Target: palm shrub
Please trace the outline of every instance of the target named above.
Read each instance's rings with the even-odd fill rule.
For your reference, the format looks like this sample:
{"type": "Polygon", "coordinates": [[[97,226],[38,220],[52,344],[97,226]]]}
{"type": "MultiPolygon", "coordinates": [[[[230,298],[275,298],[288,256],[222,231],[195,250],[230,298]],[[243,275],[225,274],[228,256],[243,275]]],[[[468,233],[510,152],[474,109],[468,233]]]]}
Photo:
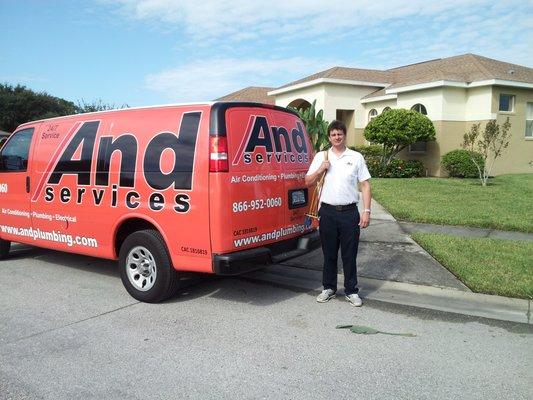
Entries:
{"type": "Polygon", "coordinates": [[[328,148],[330,144],[328,138],[327,127],[328,129],[329,122],[323,119],[323,110],[316,111],[316,100],[314,100],[309,108],[305,108],[293,109],[297,112],[304,123],[308,134],[315,152],[321,151],[328,148]]]}

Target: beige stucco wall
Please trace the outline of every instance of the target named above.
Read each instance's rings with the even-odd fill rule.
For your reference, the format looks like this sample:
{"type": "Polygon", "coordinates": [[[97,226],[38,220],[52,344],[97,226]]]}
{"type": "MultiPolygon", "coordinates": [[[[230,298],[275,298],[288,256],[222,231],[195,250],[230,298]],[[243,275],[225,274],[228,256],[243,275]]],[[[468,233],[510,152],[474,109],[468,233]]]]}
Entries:
{"type": "Polygon", "coordinates": [[[323,83],[321,84],[276,95],[276,105],[285,107],[295,100],[299,99],[303,99],[311,103],[316,99],[316,106],[317,110],[323,109],[324,115],[324,120],[331,121],[337,118],[337,110],[353,111],[353,113],[346,113],[352,116],[351,120],[345,121],[348,130],[347,134],[348,144],[351,145],[355,144],[360,145],[364,143],[362,135],[362,131],[366,125],[366,112],[364,106],[360,103],[360,99],[370,93],[380,88],[377,87],[358,86],[329,83],[323,83]]]}
{"type": "Polygon", "coordinates": [[[428,176],[442,176],[447,173],[440,168],[441,156],[450,151],[461,148],[462,137],[466,129],[467,123],[464,121],[433,121],[436,133],[436,140],[432,142],[428,142],[427,151],[425,154],[411,153],[406,149],[401,152],[400,156],[405,159],[414,159],[422,161],[426,168],[428,176]]]}
{"type": "MultiPolygon", "coordinates": [[[[481,123],[481,130],[489,120],[483,120],[479,121],[433,121],[436,131],[436,142],[428,142],[428,150],[426,154],[419,154],[409,153],[407,149],[401,153],[401,157],[407,159],[417,159],[422,161],[426,167],[429,176],[447,176],[446,170],[442,169],[440,163],[443,155],[453,150],[461,148],[464,133],[470,130],[475,123],[481,123]]],[[[529,140],[524,137],[525,127],[525,116],[522,124],[519,122],[523,119],[516,115],[516,125],[511,127],[511,135],[508,148],[504,150],[503,155],[495,160],[491,175],[495,176],[503,174],[518,173],[533,173],[533,140],[529,140]]],[[[501,125],[505,120],[506,116],[498,115],[497,121],[501,125]]]]}
{"type": "Polygon", "coordinates": [[[336,118],[336,110],[354,110],[354,129],[363,129],[366,125],[366,113],[364,105],[360,101],[361,98],[379,89],[376,87],[350,86],[346,85],[332,84],[329,83],[324,85],[327,97],[326,107],[324,111],[325,118],[330,121],[336,118]]]}
{"type": "Polygon", "coordinates": [[[461,89],[466,91],[465,101],[466,100],[464,115],[464,121],[482,121],[496,118],[496,115],[493,110],[492,103],[493,96],[492,92],[493,90],[492,86],[483,86],[481,87],[477,87],[466,89],[461,89]]]}
{"type": "Polygon", "coordinates": [[[303,99],[311,103],[316,99],[316,106],[317,110],[324,109],[324,105],[327,99],[326,98],[325,88],[321,85],[317,85],[308,87],[284,93],[275,96],[275,104],[279,106],[286,107],[295,100],[299,99],[303,99]]]}
{"type": "Polygon", "coordinates": [[[533,173],[533,139],[525,138],[526,112],[526,102],[533,102],[533,90],[500,86],[486,86],[470,88],[448,87],[441,87],[398,93],[396,100],[384,100],[362,104],[360,99],[378,88],[335,84],[326,83],[282,94],[276,96],[276,105],[286,106],[295,99],[304,99],[310,102],[317,99],[317,109],[324,109],[324,118],[329,121],[336,118],[338,110],[353,110],[353,121],[347,121],[348,129],[348,144],[358,146],[368,144],[363,137],[364,128],[368,122],[368,113],[374,107],[380,115],[385,107],[409,109],[418,102],[425,106],[429,117],[434,123],[436,131],[436,141],[428,143],[428,151],[424,154],[409,153],[407,148],[399,155],[404,158],[419,159],[424,163],[430,176],[443,176],[447,173],[440,168],[441,157],[449,151],[461,148],[462,138],[474,123],[480,122],[483,126],[488,120],[496,118],[501,125],[508,116],[512,126],[510,144],[501,157],[496,160],[492,174],[497,175],[508,173],[533,173]],[[500,93],[516,95],[514,112],[504,113],[498,111],[500,93]]]}
{"type": "Polygon", "coordinates": [[[503,124],[508,117],[511,124],[511,137],[509,147],[504,152],[501,158],[497,159],[493,171],[494,175],[506,173],[522,173],[526,172],[533,173],[533,139],[529,138],[525,138],[526,118],[526,102],[533,102],[533,90],[529,89],[519,89],[501,86],[503,87],[494,87],[492,101],[492,110],[497,116],[497,120],[499,124],[503,124]],[[515,107],[513,112],[507,113],[498,111],[500,93],[515,95],[515,107]]]}
{"type": "MultiPolygon", "coordinates": [[[[504,87],[497,87],[486,86],[474,88],[464,88],[446,87],[398,94],[398,108],[410,108],[417,103],[423,104],[426,108],[436,130],[436,141],[428,143],[428,151],[424,154],[409,153],[408,148],[401,153],[401,158],[420,159],[425,165],[430,176],[445,176],[447,172],[440,167],[441,157],[448,152],[460,148],[464,133],[470,130],[471,126],[476,123],[481,123],[482,128],[491,119],[496,118],[501,125],[508,116],[511,123],[511,135],[509,146],[495,162],[491,175],[499,175],[509,173],[533,173],[533,139],[525,139],[526,103],[533,102],[533,90],[504,87]],[[500,93],[516,95],[515,110],[511,113],[503,113],[498,111],[500,93]]],[[[374,108],[371,103],[366,105],[367,109],[374,108]]]]}
{"type": "Polygon", "coordinates": [[[442,120],[443,118],[443,87],[426,89],[409,92],[398,93],[397,101],[397,105],[395,108],[411,109],[415,104],[420,103],[426,107],[428,117],[433,121],[442,120]]]}

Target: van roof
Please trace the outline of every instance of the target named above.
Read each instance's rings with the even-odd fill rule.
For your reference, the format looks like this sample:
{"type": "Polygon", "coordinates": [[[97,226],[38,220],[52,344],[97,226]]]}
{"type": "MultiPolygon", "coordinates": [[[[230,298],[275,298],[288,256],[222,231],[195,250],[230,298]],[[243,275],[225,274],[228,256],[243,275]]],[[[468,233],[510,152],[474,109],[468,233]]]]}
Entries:
{"type": "Polygon", "coordinates": [[[138,110],[156,108],[183,106],[199,105],[210,106],[216,103],[212,101],[210,102],[202,102],[180,103],[173,103],[157,105],[122,108],[105,110],[85,113],[64,115],[65,116],[60,116],[29,121],[22,124],[18,127],[22,127],[28,124],[32,124],[38,122],[45,121],[56,120],[64,118],[69,118],[74,116],[97,115],[107,113],[129,110],[138,110]]]}
{"type": "Polygon", "coordinates": [[[209,106],[218,105],[217,110],[224,110],[230,107],[241,106],[247,106],[262,107],[281,110],[288,111],[294,114],[298,114],[295,111],[278,106],[254,102],[232,101],[210,101],[208,102],[173,103],[158,105],[134,107],[128,108],[112,109],[86,113],[74,114],[30,121],[21,124],[17,129],[33,123],[44,121],[56,120],[64,118],[69,118],[73,116],[98,115],[108,113],[128,110],[138,110],[156,108],[183,106],[192,106],[196,105],[209,106]]]}

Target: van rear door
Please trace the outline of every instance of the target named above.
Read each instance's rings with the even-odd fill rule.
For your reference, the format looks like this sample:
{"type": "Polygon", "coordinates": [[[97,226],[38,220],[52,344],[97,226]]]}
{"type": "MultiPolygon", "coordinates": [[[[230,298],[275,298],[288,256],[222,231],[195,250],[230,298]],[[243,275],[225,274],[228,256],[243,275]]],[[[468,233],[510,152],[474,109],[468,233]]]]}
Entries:
{"type": "Polygon", "coordinates": [[[308,210],[308,197],[304,182],[304,178],[311,161],[312,151],[303,123],[296,114],[280,107],[268,106],[252,103],[216,103],[211,110],[211,160],[227,158],[227,162],[218,171],[216,166],[211,165],[210,182],[210,207],[212,252],[220,254],[258,247],[299,236],[310,230],[310,226],[305,224],[305,214],[308,210]]]}

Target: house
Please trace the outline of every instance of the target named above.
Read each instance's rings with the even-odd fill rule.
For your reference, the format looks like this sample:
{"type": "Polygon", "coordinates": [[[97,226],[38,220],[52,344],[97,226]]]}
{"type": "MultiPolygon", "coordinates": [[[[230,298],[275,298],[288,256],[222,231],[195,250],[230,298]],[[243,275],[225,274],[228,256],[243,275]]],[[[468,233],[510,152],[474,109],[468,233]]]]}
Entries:
{"type": "Polygon", "coordinates": [[[273,90],[261,92],[261,99],[267,94],[278,106],[306,107],[315,100],[317,109],[323,109],[325,120],[339,119],[346,123],[348,130],[348,144],[353,145],[367,144],[363,136],[364,127],[373,118],[390,108],[413,109],[426,115],[433,121],[436,129],[436,141],[416,143],[401,153],[401,157],[421,160],[426,167],[429,175],[436,176],[446,175],[440,165],[442,155],[459,148],[464,134],[475,123],[496,119],[501,124],[509,117],[512,135],[509,146],[494,165],[493,174],[533,172],[533,69],[472,54],[467,54],[446,58],[432,60],[382,71],[378,70],[335,67],[287,84],[273,90]]]}

